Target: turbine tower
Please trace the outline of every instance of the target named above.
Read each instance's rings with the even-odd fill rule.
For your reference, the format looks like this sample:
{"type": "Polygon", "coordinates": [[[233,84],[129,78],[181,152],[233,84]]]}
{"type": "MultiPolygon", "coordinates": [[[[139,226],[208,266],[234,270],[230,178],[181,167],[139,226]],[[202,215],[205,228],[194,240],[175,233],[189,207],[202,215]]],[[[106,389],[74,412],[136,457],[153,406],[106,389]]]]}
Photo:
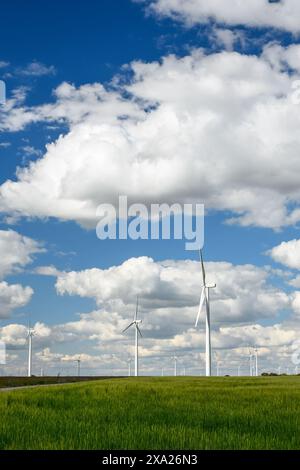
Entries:
{"type": "Polygon", "coordinates": [[[251,349],[249,347],[249,364],[250,372],[250,376],[253,376],[253,366],[252,362],[253,356],[251,349]]]}
{"type": "Polygon", "coordinates": [[[32,373],[32,337],[33,337],[35,333],[33,329],[32,329],[29,324],[28,331],[28,373],[28,377],[31,377],[32,373]]]}
{"type": "Polygon", "coordinates": [[[79,358],[74,361],[77,362],[77,373],[78,377],[80,377],[80,373],[81,359],[79,358]]]}
{"type": "Polygon", "coordinates": [[[200,257],[202,273],[202,278],[203,282],[198,313],[195,324],[195,327],[197,327],[199,319],[202,309],[204,302],[206,307],[206,376],[211,377],[211,342],[210,319],[210,289],[215,288],[217,284],[213,283],[207,283],[202,253],[202,250],[200,250],[200,257]]]}
{"type": "Polygon", "coordinates": [[[255,352],[255,374],[257,378],[258,375],[258,351],[256,347],[255,352]]]}
{"type": "Polygon", "coordinates": [[[130,358],[129,357],[127,361],[128,363],[128,375],[130,378],[131,374],[131,365],[132,359],[130,358]]]}
{"type": "Polygon", "coordinates": [[[216,367],[217,376],[218,378],[220,374],[220,370],[221,362],[220,357],[215,351],[215,355],[216,367]]]}
{"type": "Polygon", "coordinates": [[[127,330],[132,326],[136,327],[135,328],[135,376],[137,377],[139,374],[139,362],[138,351],[139,343],[138,345],[139,336],[143,337],[142,336],[142,334],[140,330],[139,325],[142,321],[143,320],[138,320],[138,295],[137,297],[136,304],[136,308],[133,320],[123,331],[123,333],[127,330]]]}
{"type": "Polygon", "coordinates": [[[174,375],[176,378],[177,374],[177,364],[178,358],[175,356],[173,357],[174,361],[174,375]]]}

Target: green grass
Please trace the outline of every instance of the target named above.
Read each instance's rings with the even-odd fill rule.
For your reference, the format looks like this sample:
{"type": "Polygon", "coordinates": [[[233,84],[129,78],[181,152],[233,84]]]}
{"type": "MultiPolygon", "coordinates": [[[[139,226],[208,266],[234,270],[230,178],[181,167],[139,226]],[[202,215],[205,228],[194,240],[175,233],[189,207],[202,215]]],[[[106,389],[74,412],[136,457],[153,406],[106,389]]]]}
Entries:
{"type": "Polygon", "coordinates": [[[300,449],[300,377],[224,378],[167,378],[116,379],[54,387],[47,387],[0,393],[0,449],[159,449],[164,450],[195,449],[300,449]]]}

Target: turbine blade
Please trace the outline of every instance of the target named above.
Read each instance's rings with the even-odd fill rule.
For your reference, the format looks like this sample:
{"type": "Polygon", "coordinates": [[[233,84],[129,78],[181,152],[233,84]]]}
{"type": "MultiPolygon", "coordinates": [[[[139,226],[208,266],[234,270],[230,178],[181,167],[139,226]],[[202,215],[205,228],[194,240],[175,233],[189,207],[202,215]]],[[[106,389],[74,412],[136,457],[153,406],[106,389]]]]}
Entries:
{"type": "Polygon", "coordinates": [[[203,285],[205,285],[206,278],[204,264],[203,259],[202,250],[200,250],[200,254],[201,266],[202,271],[203,285]]]}
{"type": "Polygon", "coordinates": [[[141,337],[143,337],[143,336],[138,325],[136,323],[136,326],[137,330],[141,337]]]}
{"type": "Polygon", "coordinates": [[[197,327],[199,319],[202,309],[204,301],[206,298],[205,287],[203,287],[201,293],[200,301],[199,306],[198,312],[195,324],[195,327],[197,327]]]}
{"type": "Polygon", "coordinates": [[[134,323],[135,322],[131,322],[122,332],[123,333],[129,329],[134,323]]]}

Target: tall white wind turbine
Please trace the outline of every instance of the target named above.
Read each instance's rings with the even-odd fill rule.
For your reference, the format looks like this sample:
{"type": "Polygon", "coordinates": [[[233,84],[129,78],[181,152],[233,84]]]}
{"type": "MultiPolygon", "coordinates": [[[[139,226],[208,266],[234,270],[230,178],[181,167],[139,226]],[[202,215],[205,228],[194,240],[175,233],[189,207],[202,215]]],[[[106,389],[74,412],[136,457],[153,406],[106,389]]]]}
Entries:
{"type": "Polygon", "coordinates": [[[33,329],[32,329],[29,324],[28,331],[28,377],[31,377],[32,375],[32,337],[33,337],[35,333],[33,329]]]}
{"type": "Polygon", "coordinates": [[[200,299],[199,308],[195,324],[195,327],[197,327],[200,316],[204,303],[206,307],[206,376],[211,376],[211,341],[210,318],[210,289],[215,288],[217,284],[213,283],[207,283],[202,253],[202,250],[200,250],[200,257],[202,273],[202,278],[203,282],[201,294],[200,299]]]}
{"type": "Polygon", "coordinates": [[[123,333],[128,330],[131,326],[135,326],[135,376],[137,377],[139,374],[139,362],[138,349],[139,345],[138,341],[140,335],[142,338],[142,334],[140,330],[139,325],[142,321],[143,320],[138,320],[138,298],[137,296],[136,307],[136,308],[133,320],[123,331],[123,333]]]}

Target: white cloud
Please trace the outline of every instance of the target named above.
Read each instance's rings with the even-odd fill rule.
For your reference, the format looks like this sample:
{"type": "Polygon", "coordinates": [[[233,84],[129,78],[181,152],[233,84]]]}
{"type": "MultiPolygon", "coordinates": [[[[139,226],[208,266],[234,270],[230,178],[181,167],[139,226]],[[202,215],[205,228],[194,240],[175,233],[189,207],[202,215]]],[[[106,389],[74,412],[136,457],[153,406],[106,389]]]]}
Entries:
{"type": "Polygon", "coordinates": [[[289,280],[288,284],[292,286],[292,287],[299,288],[300,288],[300,275],[299,275],[294,278],[290,280],[289,280]]]}
{"type": "Polygon", "coordinates": [[[55,277],[60,275],[61,273],[55,266],[51,265],[52,266],[40,266],[36,267],[33,271],[34,274],[38,274],[44,276],[53,276],[55,277]]]}
{"type": "Polygon", "coordinates": [[[39,243],[28,237],[22,235],[12,230],[0,230],[0,256],[1,260],[0,269],[0,278],[12,273],[17,272],[22,268],[33,261],[33,255],[43,251],[43,249],[39,243]]]}
{"type": "Polygon", "coordinates": [[[6,104],[3,109],[2,118],[0,122],[0,129],[4,130],[17,131],[23,129],[27,124],[38,122],[55,122],[68,124],[72,128],[81,123],[84,123],[88,132],[89,125],[95,123],[109,126],[117,124],[119,117],[129,116],[134,119],[141,118],[144,114],[138,105],[129,100],[123,99],[118,92],[108,91],[99,83],[83,85],[78,88],[71,84],[64,82],[54,90],[54,94],[56,101],[52,104],[46,104],[34,107],[25,107],[20,106],[24,101],[27,89],[23,87],[14,91],[12,100],[7,100],[6,104]]]}
{"type": "Polygon", "coordinates": [[[28,145],[21,147],[21,149],[25,156],[34,156],[38,157],[41,156],[42,153],[41,150],[37,149],[32,146],[28,145]]]}
{"type": "Polygon", "coordinates": [[[0,68],[5,68],[9,66],[10,65],[9,62],[5,61],[0,61],[0,68]]]}
{"type": "Polygon", "coordinates": [[[206,56],[199,50],[184,58],[167,57],[161,62],[146,63],[138,62],[132,64],[133,77],[130,83],[117,91],[107,91],[99,84],[83,86],[77,89],[64,83],[56,91],[56,103],[32,108],[14,106],[2,122],[2,127],[17,130],[31,122],[44,121],[66,122],[70,127],[70,131],[48,146],[44,157],[24,168],[18,170],[17,181],[7,180],[0,188],[0,207],[2,211],[21,216],[54,217],[64,220],[74,220],[85,226],[95,225],[96,207],[102,202],[116,203],[118,194],[127,194],[131,200],[148,203],[155,201],[167,202],[202,201],[210,209],[232,211],[233,217],[230,222],[276,228],[297,223],[300,219],[300,192],[298,183],[300,136],[298,130],[300,126],[299,108],[293,100],[293,84],[300,69],[299,45],[280,51],[280,57],[285,56],[286,67],[295,67],[294,75],[289,75],[276,60],[278,54],[277,45],[272,46],[259,57],[227,52],[206,56]],[[131,93],[132,98],[122,96],[123,89],[131,93]],[[292,202],[294,209],[289,209],[292,202]]]}
{"type": "Polygon", "coordinates": [[[264,326],[257,324],[222,328],[220,330],[220,335],[224,342],[228,342],[228,344],[241,344],[262,347],[276,347],[284,345],[290,345],[297,337],[297,333],[295,330],[286,328],[281,324],[277,324],[270,326],[264,326]]]}
{"type": "MultiPolygon", "coordinates": [[[[268,253],[274,261],[293,269],[300,269],[300,239],[294,239],[286,242],[283,242],[277,246],[268,251],[268,253]]],[[[290,282],[293,283],[293,281],[290,282]]]]}
{"type": "Polygon", "coordinates": [[[48,75],[53,75],[56,73],[56,69],[53,65],[49,66],[37,61],[34,61],[28,64],[23,68],[18,70],[18,73],[25,76],[29,76],[36,77],[48,75]]]}
{"type": "Polygon", "coordinates": [[[27,330],[25,326],[24,325],[16,324],[10,324],[8,325],[0,328],[0,337],[1,341],[5,342],[6,346],[10,348],[18,348],[22,347],[26,344],[27,338],[27,330]]]}
{"type": "Polygon", "coordinates": [[[299,317],[300,315],[300,291],[297,291],[293,293],[292,307],[295,314],[299,317]]]}
{"type": "Polygon", "coordinates": [[[30,300],[33,294],[33,289],[30,287],[24,287],[18,284],[14,284],[10,285],[3,281],[0,284],[0,318],[7,318],[14,309],[22,307],[26,305],[30,300]]]}
{"type": "Polygon", "coordinates": [[[221,24],[225,24],[230,26],[243,25],[251,27],[268,27],[277,28],[295,33],[300,32],[300,5],[298,0],[288,0],[273,2],[266,0],[208,0],[144,0],[149,6],[149,10],[162,17],[167,16],[183,22],[188,26],[192,26],[198,24],[208,23],[212,20],[221,24]]]}
{"type": "MultiPolygon", "coordinates": [[[[172,320],[177,319],[179,329],[188,317],[192,326],[194,322],[199,298],[201,282],[200,267],[198,262],[188,261],[171,261],[155,262],[150,258],[143,257],[126,260],[122,265],[103,270],[95,268],[77,272],[62,273],[57,277],[56,288],[58,293],[94,298],[98,304],[124,315],[128,315],[128,311],[125,305],[134,306],[136,295],[140,295],[141,306],[151,310],[150,324],[155,332],[157,327],[165,331],[173,329],[172,320]]],[[[267,270],[250,265],[235,266],[229,263],[221,262],[209,262],[207,266],[208,277],[217,283],[217,287],[213,295],[214,322],[228,321],[232,322],[251,321],[256,318],[272,317],[284,309],[289,307],[289,298],[283,291],[274,287],[268,283],[269,274],[267,270]]]]}
{"type": "Polygon", "coordinates": [[[237,42],[244,42],[244,37],[242,32],[238,32],[230,30],[231,29],[220,28],[214,27],[212,33],[212,40],[216,42],[218,46],[222,46],[228,51],[233,51],[234,47],[237,42]]]}
{"type": "MultiPolygon", "coordinates": [[[[2,119],[5,119],[6,112],[7,114],[17,112],[14,110],[19,108],[18,107],[23,105],[27,97],[27,95],[29,91],[29,87],[23,86],[19,86],[11,91],[10,96],[11,97],[7,98],[5,104],[2,105],[1,114],[0,126],[0,130],[2,130],[2,126],[1,123],[2,119]]],[[[9,128],[9,124],[7,122],[7,128],[9,128]]],[[[11,130],[13,130],[12,127],[11,130]]]]}
{"type": "Polygon", "coordinates": [[[37,359],[43,363],[49,363],[53,364],[53,363],[61,361],[63,354],[61,353],[55,353],[51,351],[49,347],[45,348],[40,351],[38,351],[36,355],[37,359]]]}
{"type": "MultiPolygon", "coordinates": [[[[34,255],[43,251],[43,249],[39,243],[28,237],[23,236],[12,230],[0,230],[0,256],[1,260],[0,271],[0,280],[8,275],[20,272],[24,267],[32,262],[34,255]]],[[[30,301],[33,294],[33,289],[28,286],[25,287],[19,284],[9,284],[3,280],[0,284],[0,318],[7,318],[13,310],[24,306],[30,301]]]]}

